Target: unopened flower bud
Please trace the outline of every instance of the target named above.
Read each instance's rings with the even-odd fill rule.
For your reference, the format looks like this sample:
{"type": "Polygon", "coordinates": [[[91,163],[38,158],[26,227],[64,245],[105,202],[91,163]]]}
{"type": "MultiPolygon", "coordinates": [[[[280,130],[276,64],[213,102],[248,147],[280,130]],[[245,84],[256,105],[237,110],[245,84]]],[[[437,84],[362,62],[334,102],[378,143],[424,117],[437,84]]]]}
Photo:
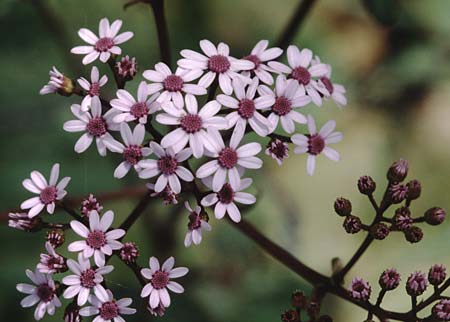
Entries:
{"type": "Polygon", "coordinates": [[[166,308],[160,303],[157,307],[152,309],[149,303],[147,306],[147,309],[151,315],[160,317],[164,316],[166,308]]]}
{"type": "Polygon", "coordinates": [[[299,290],[292,292],[291,300],[292,306],[299,309],[303,309],[306,308],[307,304],[307,298],[302,291],[297,291],[299,290]]]}
{"type": "Polygon", "coordinates": [[[64,231],[59,229],[58,230],[54,230],[47,232],[46,239],[54,249],[62,245],[65,241],[64,231]]]}
{"type": "Polygon", "coordinates": [[[399,274],[396,269],[392,268],[390,269],[386,269],[381,275],[379,279],[379,284],[383,290],[384,290],[388,291],[393,290],[398,287],[401,279],[399,274]]]}
{"type": "Polygon", "coordinates": [[[65,322],[80,322],[83,320],[82,319],[79,313],[79,307],[73,303],[70,303],[66,308],[64,312],[64,316],[63,317],[65,322]]]}
{"type": "Polygon", "coordinates": [[[138,66],[135,58],[130,58],[128,55],[123,57],[116,63],[116,70],[118,75],[124,79],[128,81],[133,79],[137,72],[138,66]]]}
{"type": "Polygon", "coordinates": [[[281,321],[286,322],[297,322],[299,321],[299,317],[298,313],[294,310],[290,309],[291,310],[286,310],[281,316],[281,321]]]}
{"type": "Polygon", "coordinates": [[[288,144],[280,140],[281,139],[272,138],[268,144],[267,143],[266,149],[265,151],[266,155],[270,156],[275,160],[277,161],[278,165],[282,164],[283,160],[289,156],[288,154],[289,150],[288,144]]]}
{"type": "Polygon", "coordinates": [[[350,215],[352,210],[352,206],[351,202],[347,199],[340,197],[342,198],[337,198],[334,204],[334,208],[336,213],[341,216],[346,216],[350,215]]]}
{"type": "Polygon", "coordinates": [[[413,220],[411,217],[411,213],[408,207],[401,207],[396,210],[395,213],[393,220],[394,220],[394,225],[398,230],[403,231],[404,231],[410,228],[413,222],[413,220]]]}
{"type": "Polygon", "coordinates": [[[424,273],[420,272],[413,272],[408,278],[406,285],[406,289],[407,293],[411,296],[418,296],[424,293],[428,285],[426,276],[424,273]]]}
{"type": "Polygon", "coordinates": [[[445,220],[446,214],[445,210],[439,207],[434,207],[427,210],[424,215],[425,220],[428,224],[433,225],[438,225],[442,223],[445,220]]]}
{"type": "Polygon", "coordinates": [[[432,310],[433,316],[440,321],[450,321],[450,299],[442,299],[436,304],[434,306],[432,310]]]}
{"type": "Polygon", "coordinates": [[[411,226],[410,228],[404,231],[405,237],[408,242],[412,243],[416,243],[421,241],[423,237],[423,233],[422,229],[416,226],[411,226]]]}
{"type": "Polygon", "coordinates": [[[362,301],[368,301],[370,297],[371,292],[371,288],[368,282],[367,282],[361,278],[359,278],[355,277],[352,281],[350,289],[348,290],[351,297],[354,299],[362,301]]]}
{"type": "Polygon", "coordinates": [[[135,243],[131,242],[126,242],[121,249],[119,254],[121,259],[127,264],[134,263],[135,263],[138,256],[139,256],[139,252],[137,247],[135,243]]]}
{"type": "Polygon", "coordinates": [[[361,220],[357,217],[352,215],[350,215],[346,217],[344,221],[343,226],[346,232],[350,234],[354,234],[357,233],[361,230],[362,226],[361,220]]]}
{"type": "Polygon", "coordinates": [[[370,229],[370,233],[373,238],[378,240],[382,240],[386,238],[389,234],[390,232],[389,228],[386,224],[382,223],[376,223],[378,224],[374,224],[370,229]]]}
{"type": "Polygon", "coordinates": [[[446,269],[444,265],[440,265],[436,264],[431,267],[428,274],[428,280],[432,285],[437,286],[444,282],[444,281],[446,277],[446,269]]]}
{"type": "Polygon", "coordinates": [[[317,318],[320,313],[320,304],[316,302],[310,302],[308,306],[307,307],[306,311],[308,316],[314,320],[317,318]]]}
{"type": "Polygon", "coordinates": [[[8,226],[15,229],[24,231],[28,232],[32,232],[39,231],[42,227],[42,222],[40,218],[38,217],[29,218],[28,214],[26,213],[9,213],[8,216],[9,217],[8,226]]]}
{"type": "Polygon", "coordinates": [[[103,209],[103,207],[94,196],[93,194],[90,194],[87,198],[82,201],[81,206],[81,214],[84,216],[88,217],[90,212],[95,210],[96,212],[100,214],[103,209]]]}
{"type": "Polygon", "coordinates": [[[407,189],[408,189],[406,198],[409,200],[414,200],[419,198],[421,194],[421,185],[419,181],[417,180],[412,180],[407,183],[407,189]]]}
{"type": "Polygon", "coordinates": [[[357,185],[360,192],[361,193],[366,195],[370,195],[371,194],[375,191],[376,187],[376,184],[374,180],[369,176],[363,176],[359,178],[357,185]]]}
{"type": "Polygon", "coordinates": [[[40,95],[45,95],[51,93],[57,93],[64,96],[69,96],[73,93],[74,87],[73,81],[69,78],[64,75],[60,72],[53,66],[52,70],[49,71],[50,80],[49,80],[48,84],[43,87],[40,91],[40,95]]]}
{"type": "Polygon", "coordinates": [[[388,191],[391,202],[395,204],[401,203],[406,197],[407,193],[407,188],[405,185],[399,184],[395,184],[391,186],[390,187],[388,191]]]}
{"type": "Polygon", "coordinates": [[[408,171],[408,163],[405,159],[400,159],[392,164],[388,171],[387,176],[387,177],[390,182],[394,182],[397,183],[403,181],[407,175],[408,171]]]}

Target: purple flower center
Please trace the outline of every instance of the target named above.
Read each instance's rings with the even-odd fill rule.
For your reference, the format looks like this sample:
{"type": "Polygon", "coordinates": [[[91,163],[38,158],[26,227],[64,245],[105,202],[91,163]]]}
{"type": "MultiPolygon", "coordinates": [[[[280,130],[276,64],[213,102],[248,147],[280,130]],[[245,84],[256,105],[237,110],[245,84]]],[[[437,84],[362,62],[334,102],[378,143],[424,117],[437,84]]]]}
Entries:
{"type": "Polygon", "coordinates": [[[103,117],[99,116],[101,117],[97,117],[90,119],[88,123],[86,128],[88,133],[92,135],[92,136],[99,137],[103,135],[107,132],[107,126],[106,122],[103,117]]]}
{"type": "Polygon", "coordinates": [[[330,79],[326,77],[321,77],[320,79],[330,94],[332,94],[334,90],[334,87],[330,79]]]}
{"type": "Polygon", "coordinates": [[[118,317],[119,312],[119,308],[117,304],[113,301],[109,302],[107,302],[103,303],[99,310],[100,311],[100,315],[103,320],[111,320],[114,318],[118,317]]]}
{"type": "Polygon", "coordinates": [[[220,151],[218,157],[218,161],[221,167],[228,169],[232,168],[237,164],[238,158],[237,152],[233,149],[229,147],[226,147],[220,151]]]}
{"type": "Polygon", "coordinates": [[[189,215],[189,219],[188,228],[189,230],[193,230],[197,229],[201,227],[201,218],[197,213],[193,212],[189,215]]]}
{"type": "Polygon", "coordinates": [[[86,240],[87,245],[95,249],[99,249],[105,245],[106,243],[107,242],[105,233],[102,231],[93,231],[91,232],[90,232],[86,240]]]}
{"type": "Polygon", "coordinates": [[[91,97],[95,96],[99,96],[100,84],[97,82],[93,82],[90,86],[89,92],[88,93],[91,97]]]}
{"type": "Polygon", "coordinates": [[[281,160],[288,156],[288,147],[285,143],[280,140],[276,140],[271,142],[268,148],[269,148],[269,152],[275,156],[276,158],[281,160]]]}
{"type": "Polygon", "coordinates": [[[230,63],[227,57],[222,55],[214,55],[209,58],[208,65],[209,70],[210,70],[216,73],[223,73],[227,71],[230,67],[230,63]]]}
{"type": "Polygon", "coordinates": [[[94,280],[95,280],[95,271],[92,269],[90,268],[81,273],[80,278],[80,285],[86,288],[93,288],[96,284],[94,280]]]}
{"type": "Polygon", "coordinates": [[[238,109],[238,114],[243,118],[248,119],[252,117],[255,111],[255,106],[254,101],[246,98],[244,98],[239,102],[238,109]]]}
{"type": "Polygon", "coordinates": [[[309,84],[309,83],[311,79],[311,75],[307,69],[299,66],[299,67],[294,68],[290,75],[293,79],[297,80],[300,84],[305,85],[309,84]]]}
{"type": "Polygon", "coordinates": [[[196,114],[188,114],[181,118],[180,123],[181,126],[184,131],[190,134],[198,132],[202,127],[203,122],[200,116],[196,114]]]}
{"type": "Polygon", "coordinates": [[[130,145],[125,148],[123,152],[123,159],[128,163],[131,165],[136,165],[142,158],[142,147],[137,145],[130,145]]]}
{"type": "Polygon", "coordinates": [[[228,204],[232,202],[234,198],[234,191],[229,183],[225,183],[221,189],[217,194],[217,196],[220,202],[224,204],[228,204]]]}
{"type": "Polygon", "coordinates": [[[158,167],[161,172],[166,175],[170,175],[174,174],[178,166],[178,161],[174,158],[170,156],[165,156],[160,158],[157,162],[158,167]]]}
{"type": "Polygon", "coordinates": [[[180,76],[174,75],[170,75],[166,77],[163,82],[164,89],[171,92],[176,92],[181,91],[184,82],[182,78],[180,76]]]}
{"type": "Polygon", "coordinates": [[[325,142],[323,138],[318,134],[314,134],[312,135],[307,135],[308,139],[308,153],[313,155],[317,155],[321,153],[325,147],[325,142]]]}
{"type": "Polygon", "coordinates": [[[254,70],[258,69],[259,65],[261,64],[261,60],[257,57],[259,56],[254,55],[250,54],[252,55],[245,56],[243,59],[253,62],[255,66],[254,70]]]}
{"type": "Polygon", "coordinates": [[[37,295],[41,301],[46,302],[48,302],[52,300],[54,296],[54,290],[47,284],[42,284],[37,287],[37,295]]]}
{"type": "Polygon", "coordinates": [[[55,201],[57,197],[57,191],[56,187],[52,186],[49,186],[41,190],[39,197],[41,202],[46,205],[51,203],[55,201]]]}
{"type": "Polygon", "coordinates": [[[137,119],[138,119],[147,115],[148,115],[149,110],[145,102],[138,102],[131,106],[130,110],[130,114],[133,116],[137,119]]]}
{"type": "Polygon", "coordinates": [[[169,281],[169,276],[167,272],[164,272],[160,270],[158,271],[156,271],[152,276],[151,283],[154,288],[158,290],[166,287],[169,281]]]}
{"type": "Polygon", "coordinates": [[[96,51],[101,52],[106,52],[114,46],[114,42],[112,38],[107,37],[103,37],[98,40],[94,46],[96,51]]]}
{"type": "Polygon", "coordinates": [[[273,112],[278,115],[281,116],[287,115],[292,109],[291,105],[291,101],[287,98],[283,96],[279,96],[281,97],[277,97],[273,106],[272,107],[273,112]]]}

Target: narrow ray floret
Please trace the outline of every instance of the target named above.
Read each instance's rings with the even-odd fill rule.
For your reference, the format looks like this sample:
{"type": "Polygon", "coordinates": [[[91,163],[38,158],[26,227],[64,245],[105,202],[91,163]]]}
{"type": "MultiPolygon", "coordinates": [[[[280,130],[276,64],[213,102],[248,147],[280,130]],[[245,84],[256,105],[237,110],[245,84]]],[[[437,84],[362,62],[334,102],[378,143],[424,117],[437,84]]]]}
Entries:
{"type": "Polygon", "coordinates": [[[21,204],[21,209],[28,209],[28,215],[31,219],[36,216],[45,208],[49,214],[53,214],[57,201],[62,200],[67,193],[65,189],[71,178],[67,177],[62,178],[58,183],[60,165],[59,164],[54,164],[51,170],[50,177],[48,182],[42,174],[38,171],[32,171],[29,179],[25,179],[22,183],[24,188],[33,193],[39,195],[28,199],[21,204]]]}
{"type": "Polygon", "coordinates": [[[81,103],[81,109],[83,112],[88,111],[91,105],[92,97],[100,97],[100,89],[108,82],[108,76],[104,75],[100,77],[98,68],[94,65],[91,70],[91,74],[90,76],[91,80],[89,81],[83,77],[78,79],[78,84],[86,91],[85,94],[86,94],[81,103]]]}
{"type": "Polygon", "coordinates": [[[231,56],[230,53],[229,46],[222,42],[216,46],[208,40],[205,39],[200,41],[200,46],[204,54],[201,54],[191,50],[186,49],[181,51],[180,54],[185,58],[178,60],[178,66],[188,70],[196,70],[198,69],[207,71],[200,79],[198,84],[207,89],[217,77],[220,89],[227,95],[231,95],[232,91],[231,79],[239,78],[248,83],[248,78],[238,73],[242,71],[255,69],[255,65],[252,61],[244,59],[237,59],[231,56]]]}
{"type": "Polygon", "coordinates": [[[151,154],[151,149],[147,147],[142,147],[145,135],[145,127],[141,124],[136,125],[132,133],[128,124],[123,122],[120,126],[120,132],[124,144],[115,140],[106,142],[107,148],[113,152],[122,154],[123,160],[117,167],[114,172],[114,177],[119,179],[123,178],[133,167],[138,173],[140,169],[139,162],[142,158],[151,154]]]}
{"type": "Polygon", "coordinates": [[[45,274],[49,274],[60,273],[66,271],[67,269],[66,263],[64,257],[56,253],[54,247],[48,242],[46,242],[45,245],[47,253],[40,254],[40,261],[37,265],[37,270],[41,273],[45,274]]]}
{"type": "Polygon", "coordinates": [[[161,305],[165,308],[169,307],[171,302],[170,296],[168,290],[178,294],[184,292],[184,288],[178,283],[172,280],[184,276],[190,271],[185,267],[180,267],[174,268],[175,261],[173,257],[168,258],[161,267],[157,258],[151,257],[149,260],[149,268],[143,268],[141,271],[142,276],[149,281],[144,287],[141,292],[141,297],[145,298],[149,296],[149,304],[152,309],[155,309],[161,305]]]}
{"type": "Polygon", "coordinates": [[[189,217],[188,230],[185,237],[184,242],[185,247],[189,247],[193,242],[196,246],[200,244],[202,240],[202,232],[203,230],[207,231],[211,231],[211,227],[202,215],[200,206],[196,205],[195,209],[192,209],[187,200],[185,203],[185,207],[189,212],[189,217]]]}
{"type": "Polygon", "coordinates": [[[112,55],[121,55],[121,48],[117,46],[127,41],[133,37],[133,33],[128,31],[118,34],[122,24],[122,20],[115,20],[111,25],[106,17],[100,20],[99,27],[99,36],[95,35],[93,32],[85,28],[81,28],[78,32],[79,37],[89,45],[78,46],[71,49],[72,54],[86,55],[85,56],[82,61],[85,65],[89,64],[98,59],[103,63],[107,62],[112,55]]]}
{"type": "Polygon", "coordinates": [[[308,115],[307,120],[308,118],[307,126],[308,124],[309,134],[305,135],[299,134],[294,134],[291,138],[292,142],[297,146],[294,149],[294,153],[299,154],[304,153],[308,153],[307,164],[307,171],[308,175],[313,175],[315,170],[317,156],[322,153],[331,160],[335,161],[339,161],[340,157],[339,153],[327,145],[339,142],[342,140],[343,136],[341,132],[333,132],[336,126],[336,122],[332,120],[325,123],[318,133],[317,131],[315,122],[312,116],[308,115]]]}
{"type": "Polygon", "coordinates": [[[21,306],[25,308],[37,305],[34,314],[35,320],[40,320],[44,317],[46,313],[53,316],[56,308],[61,306],[61,302],[57,296],[55,283],[51,274],[44,274],[37,271],[33,272],[30,270],[26,270],[27,277],[32,281],[34,285],[18,283],[16,287],[18,291],[27,295],[21,302],[21,306]]]}
{"type": "Polygon", "coordinates": [[[199,78],[203,73],[203,71],[199,69],[186,70],[181,68],[176,69],[174,74],[167,65],[161,62],[156,64],[154,70],[146,70],[143,74],[144,78],[152,82],[148,86],[149,93],[153,94],[159,91],[160,95],[157,99],[158,102],[162,103],[170,101],[178,108],[183,108],[184,104],[183,95],[187,93],[194,95],[205,95],[207,92],[206,88],[196,84],[188,84],[191,82],[199,78]]]}
{"type": "Polygon", "coordinates": [[[94,256],[95,264],[100,267],[105,264],[105,255],[110,256],[114,250],[118,250],[122,248],[122,243],[117,240],[124,236],[126,232],[122,229],[115,229],[109,230],[114,220],[114,213],[110,210],[105,212],[101,218],[95,210],[89,213],[89,228],[79,221],[74,220],[69,223],[75,233],[84,238],[84,240],[76,241],[69,244],[68,249],[71,252],[82,252],[84,257],[87,258],[94,256]]]}
{"type": "Polygon", "coordinates": [[[49,72],[50,79],[48,83],[42,87],[40,91],[40,95],[44,95],[52,93],[59,93],[62,95],[69,95],[73,92],[74,85],[71,79],[62,74],[54,65],[49,72]]]}

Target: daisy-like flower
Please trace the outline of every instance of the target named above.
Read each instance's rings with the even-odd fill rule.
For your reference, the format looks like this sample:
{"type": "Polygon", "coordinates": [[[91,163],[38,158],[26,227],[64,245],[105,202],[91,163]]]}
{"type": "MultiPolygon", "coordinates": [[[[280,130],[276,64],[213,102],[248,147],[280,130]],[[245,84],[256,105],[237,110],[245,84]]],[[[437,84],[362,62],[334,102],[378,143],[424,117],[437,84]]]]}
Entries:
{"type": "Polygon", "coordinates": [[[275,99],[273,95],[264,95],[254,99],[259,82],[256,76],[245,90],[246,85],[238,78],[233,79],[232,84],[236,98],[222,94],[217,96],[217,101],[225,106],[235,110],[226,116],[227,117],[229,129],[237,124],[246,127],[247,122],[253,130],[260,136],[265,136],[269,133],[271,126],[269,121],[261,114],[257,111],[268,108],[275,103],[275,99]]]}
{"type": "MultiPolygon", "coordinates": [[[[229,216],[234,222],[240,222],[241,218],[241,214],[235,203],[245,204],[247,205],[256,203],[256,199],[253,195],[241,191],[248,188],[252,183],[252,178],[243,178],[238,186],[233,187],[230,183],[225,183],[219,191],[206,195],[201,201],[201,206],[210,207],[215,205],[214,211],[216,219],[222,219],[227,212],[229,216]]],[[[210,188],[212,188],[212,181],[210,177],[203,180],[203,183],[210,188]]]]}
{"type": "Polygon", "coordinates": [[[268,85],[272,85],[273,81],[272,70],[267,64],[268,62],[277,58],[282,55],[283,51],[281,48],[275,47],[271,48],[267,48],[269,44],[268,40],[260,40],[255,46],[252,50],[250,54],[244,57],[243,59],[248,60],[254,63],[255,66],[253,70],[241,72],[245,76],[250,77],[252,71],[258,79],[262,82],[268,85]]]}
{"type": "Polygon", "coordinates": [[[36,285],[24,284],[17,284],[16,289],[22,293],[29,294],[21,302],[21,306],[25,308],[30,307],[37,304],[34,314],[34,317],[37,321],[42,319],[46,313],[53,316],[56,308],[61,306],[61,302],[57,296],[55,284],[51,275],[41,273],[38,271],[33,272],[30,270],[26,270],[26,276],[36,285]]]}
{"type": "Polygon", "coordinates": [[[333,132],[336,126],[336,122],[333,120],[328,121],[317,133],[315,121],[312,116],[308,115],[307,119],[308,119],[307,123],[310,134],[306,135],[299,134],[295,134],[291,137],[291,141],[295,144],[294,153],[299,154],[304,153],[308,153],[307,164],[307,172],[310,176],[314,174],[317,156],[322,153],[331,160],[335,161],[339,161],[340,156],[338,152],[327,145],[342,141],[343,136],[341,132],[333,132]]]}
{"type": "Polygon", "coordinates": [[[97,289],[93,291],[95,295],[90,295],[88,300],[91,306],[85,307],[79,310],[79,314],[84,317],[96,315],[98,316],[92,320],[98,322],[126,322],[120,315],[131,315],[136,313],[136,309],[128,307],[132,304],[132,298],[123,298],[119,300],[115,300],[111,291],[109,290],[104,291],[97,289]]]}
{"type": "Polygon", "coordinates": [[[223,117],[215,116],[219,111],[221,106],[217,101],[213,100],[205,104],[199,111],[196,98],[190,94],[186,94],[185,99],[185,103],[187,111],[183,109],[177,109],[171,101],[163,105],[163,109],[166,113],[161,113],[156,116],[156,120],[162,124],[179,126],[162,138],[161,145],[165,148],[172,147],[175,152],[177,152],[184,148],[188,143],[192,151],[195,158],[200,158],[204,153],[204,149],[212,150],[214,143],[211,141],[212,139],[206,130],[211,127],[219,130],[227,128],[228,124],[227,120],[223,117]]]}
{"type": "Polygon", "coordinates": [[[52,93],[59,93],[63,95],[70,95],[73,90],[73,83],[70,78],[66,77],[53,66],[52,70],[49,71],[50,81],[39,91],[40,95],[44,95],[52,93]]]}
{"type": "Polygon", "coordinates": [[[83,112],[81,106],[77,104],[73,104],[71,107],[71,111],[78,120],[71,120],[64,123],[63,127],[66,132],[85,132],[77,141],[74,147],[75,152],[82,153],[87,150],[95,139],[98,151],[101,156],[105,156],[107,152],[106,142],[115,140],[108,131],[118,131],[119,126],[113,122],[113,118],[116,113],[113,109],[109,110],[102,116],[102,109],[100,99],[95,96],[91,98],[91,107],[89,112],[83,112]]]}
{"type": "Polygon", "coordinates": [[[84,257],[81,252],[78,256],[78,261],[70,259],[67,260],[67,265],[73,274],[63,278],[62,283],[68,286],[63,293],[63,298],[70,299],[77,296],[77,305],[82,306],[88,301],[88,297],[92,289],[94,293],[97,289],[101,292],[107,292],[101,284],[103,281],[103,275],[110,273],[115,268],[111,265],[99,267],[95,269],[91,267],[90,260],[84,257]]]}
{"type": "Polygon", "coordinates": [[[184,293],[184,288],[178,283],[171,280],[177,278],[187,275],[189,270],[185,267],[181,267],[173,268],[175,262],[174,257],[171,257],[166,260],[161,267],[157,258],[151,257],[149,261],[149,268],[144,268],[140,271],[143,277],[149,280],[149,284],[145,285],[141,292],[141,297],[145,298],[149,296],[149,304],[152,309],[156,308],[161,304],[166,308],[170,306],[170,296],[167,289],[175,293],[184,293]]]}
{"type": "Polygon", "coordinates": [[[186,209],[190,212],[189,217],[188,230],[185,237],[184,243],[185,247],[189,247],[193,243],[196,245],[200,244],[202,240],[202,230],[211,231],[211,227],[208,222],[204,220],[204,219],[201,215],[201,207],[197,205],[194,211],[190,206],[188,201],[186,201],[185,204],[186,209]]]}
{"type": "Polygon", "coordinates": [[[81,110],[84,112],[88,111],[91,105],[92,97],[99,97],[100,93],[100,88],[106,84],[108,80],[107,76],[103,75],[100,79],[98,67],[93,66],[91,70],[91,82],[82,77],[78,79],[78,84],[85,90],[87,95],[84,97],[81,103],[81,110]]]}
{"type": "Polygon", "coordinates": [[[218,74],[219,84],[222,91],[227,95],[231,95],[233,89],[230,81],[235,78],[241,78],[244,80],[247,78],[237,73],[241,71],[254,69],[255,65],[252,61],[243,59],[240,60],[232,57],[229,54],[229,46],[223,42],[219,43],[217,47],[208,40],[203,40],[199,42],[204,55],[194,51],[185,49],[180,52],[183,59],[178,60],[178,66],[188,70],[207,70],[207,73],[201,77],[198,84],[207,89],[212,83],[218,74]]]}
{"type": "Polygon", "coordinates": [[[112,55],[121,55],[121,48],[117,46],[127,41],[133,37],[133,33],[128,31],[118,34],[118,33],[122,25],[122,20],[115,20],[111,25],[106,17],[100,20],[99,27],[99,38],[91,31],[85,28],[81,28],[78,32],[79,37],[89,45],[78,46],[71,49],[71,53],[75,54],[86,55],[81,62],[85,65],[89,64],[99,58],[102,63],[107,62],[112,55]]]}
{"type": "Polygon", "coordinates": [[[158,160],[147,159],[139,162],[139,167],[142,169],[139,173],[139,177],[144,179],[151,178],[157,175],[159,175],[154,187],[154,191],[157,193],[161,193],[166,188],[167,184],[175,194],[179,194],[181,191],[181,187],[180,178],[184,181],[190,182],[195,178],[188,169],[179,164],[191,157],[192,152],[190,148],[184,149],[175,154],[172,148],[163,149],[158,143],[152,141],[150,144],[150,148],[158,159],[158,160]]]}
{"type": "Polygon", "coordinates": [[[60,255],[56,253],[54,247],[48,242],[46,242],[45,245],[48,254],[40,254],[40,263],[37,264],[37,270],[41,273],[46,274],[50,274],[63,272],[67,270],[67,265],[66,267],[65,259],[60,255]]]}
{"type": "MultiPolygon", "coordinates": [[[[331,99],[340,107],[347,105],[347,99],[345,95],[346,91],[343,85],[331,82],[331,74],[332,70],[331,66],[327,64],[328,72],[317,81],[321,83],[320,87],[325,86],[325,87],[330,95],[331,99]]],[[[320,58],[317,55],[312,61],[311,65],[321,64],[320,58]]]]}
{"type": "Polygon", "coordinates": [[[80,222],[74,220],[69,223],[75,233],[84,238],[84,240],[72,242],[68,247],[68,250],[72,252],[83,252],[83,256],[86,258],[94,257],[95,264],[100,267],[105,265],[105,255],[111,255],[113,250],[117,250],[122,248],[122,243],[117,240],[123,237],[126,232],[122,229],[115,229],[108,231],[114,220],[114,212],[110,210],[105,212],[101,219],[96,210],[89,213],[89,228],[80,222]]]}
{"type": "Polygon", "coordinates": [[[148,115],[160,110],[160,104],[156,100],[159,94],[159,92],[149,97],[148,84],[143,80],[139,85],[137,92],[137,102],[135,99],[129,92],[123,89],[119,89],[116,93],[118,98],[111,100],[110,104],[115,109],[119,111],[120,113],[114,117],[114,122],[118,123],[127,122],[138,120],[142,124],[148,123],[147,122],[148,115]]]}
{"type": "Polygon", "coordinates": [[[320,82],[315,81],[326,75],[329,71],[328,65],[322,63],[312,64],[313,52],[309,49],[305,48],[300,51],[298,47],[294,45],[290,45],[287,50],[287,55],[289,66],[275,61],[269,62],[269,67],[273,68],[276,72],[288,74],[288,77],[297,80],[300,86],[305,89],[306,93],[310,96],[313,103],[319,106],[323,105],[321,96],[328,96],[330,95],[325,86],[320,82]]]}
{"type": "Polygon", "coordinates": [[[148,85],[150,95],[151,94],[161,91],[161,95],[158,97],[157,101],[161,103],[168,101],[172,101],[175,106],[180,109],[184,107],[183,93],[186,93],[194,95],[204,95],[207,93],[206,88],[196,84],[186,84],[200,77],[203,73],[203,71],[199,69],[185,70],[181,68],[177,68],[174,74],[167,65],[161,62],[155,65],[155,70],[144,70],[143,77],[154,83],[148,85]]]}
{"type": "Polygon", "coordinates": [[[60,165],[57,163],[52,166],[49,183],[39,171],[32,171],[30,175],[30,179],[25,179],[22,183],[23,187],[29,191],[39,195],[28,199],[21,204],[21,209],[29,209],[28,214],[30,218],[37,216],[45,207],[49,214],[53,214],[56,201],[63,199],[67,192],[64,190],[68,184],[71,178],[69,177],[65,177],[58,183],[60,165]]]}
{"type": "Polygon", "coordinates": [[[272,96],[274,99],[274,103],[271,107],[271,112],[268,118],[271,126],[270,131],[273,132],[277,127],[280,121],[283,129],[288,133],[293,133],[295,130],[295,126],[294,122],[301,124],[306,124],[307,120],[304,115],[294,110],[296,108],[302,107],[310,103],[311,101],[310,97],[305,95],[305,91],[304,88],[299,86],[297,81],[292,79],[286,80],[285,75],[279,75],[276,80],[275,92],[266,85],[260,85],[258,88],[258,92],[261,96],[268,95],[272,96]]]}
{"type": "Polygon", "coordinates": [[[113,152],[121,153],[123,157],[123,161],[119,165],[114,172],[114,177],[120,179],[124,177],[132,167],[138,172],[140,168],[138,167],[139,162],[142,158],[151,154],[151,149],[142,146],[145,134],[145,129],[144,125],[140,124],[137,125],[132,132],[127,123],[122,123],[120,129],[121,136],[125,144],[123,144],[115,140],[106,143],[108,148],[113,152]]]}
{"type": "Polygon", "coordinates": [[[262,167],[262,160],[255,156],[262,150],[260,143],[252,142],[238,147],[245,133],[245,126],[240,124],[236,126],[230,139],[229,146],[225,146],[224,142],[218,131],[214,130],[210,130],[209,132],[213,139],[217,144],[211,152],[207,154],[215,158],[214,160],[207,162],[198,169],[196,173],[196,177],[201,178],[205,178],[209,176],[213,176],[212,185],[213,191],[218,191],[225,183],[228,177],[230,183],[236,187],[240,185],[240,170],[247,169],[257,169],[262,167]]]}

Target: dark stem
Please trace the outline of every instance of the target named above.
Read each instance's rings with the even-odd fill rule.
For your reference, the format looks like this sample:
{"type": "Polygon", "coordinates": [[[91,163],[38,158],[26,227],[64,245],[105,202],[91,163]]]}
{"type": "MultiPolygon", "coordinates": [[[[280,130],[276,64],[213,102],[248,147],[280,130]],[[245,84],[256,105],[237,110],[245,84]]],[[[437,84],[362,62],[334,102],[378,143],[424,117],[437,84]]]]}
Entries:
{"type": "Polygon", "coordinates": [[[126,232],[132,226],[146,208],[152,199],[149,193],[146,193],[141,199],[134,209],[133,210],[119,227],[120,229],[124,229],[126,232]]]}
{"type": "Polygon", "coordinates": [[[56,205],[65,211],[76,220],[82,222],[84,222],[85,221],[83,217],[79,215],[76,211],[71,208],[64,202],[61,202],[56,205]]]}
{"type": "Polygon", "coordinates": [[[307,16],[316,0],[302,0],[299,4],[296,10],[288,23],[281,34],[281,35],[276,43],[276,46],[282,48],[284,51],[292,41],[298,29],[307,16]]]}
{"type": "Polygon", "coordinates": [[[218,78],[216,78],[213,82],[208,90],[207,101],[205,102],[209,102],[213,100],[215,96],[218,86],[218,78]]]}
{"type": "Polygon", "coordinates": [[[170,51],[169,38],[167,24],[165,16],[164,0],[147,0],[150,5],[154,16],[157,29],[158,39],[160,51],[161,60],[169,66],[170,69],[171,65],[171,55],[170,51]]]}

